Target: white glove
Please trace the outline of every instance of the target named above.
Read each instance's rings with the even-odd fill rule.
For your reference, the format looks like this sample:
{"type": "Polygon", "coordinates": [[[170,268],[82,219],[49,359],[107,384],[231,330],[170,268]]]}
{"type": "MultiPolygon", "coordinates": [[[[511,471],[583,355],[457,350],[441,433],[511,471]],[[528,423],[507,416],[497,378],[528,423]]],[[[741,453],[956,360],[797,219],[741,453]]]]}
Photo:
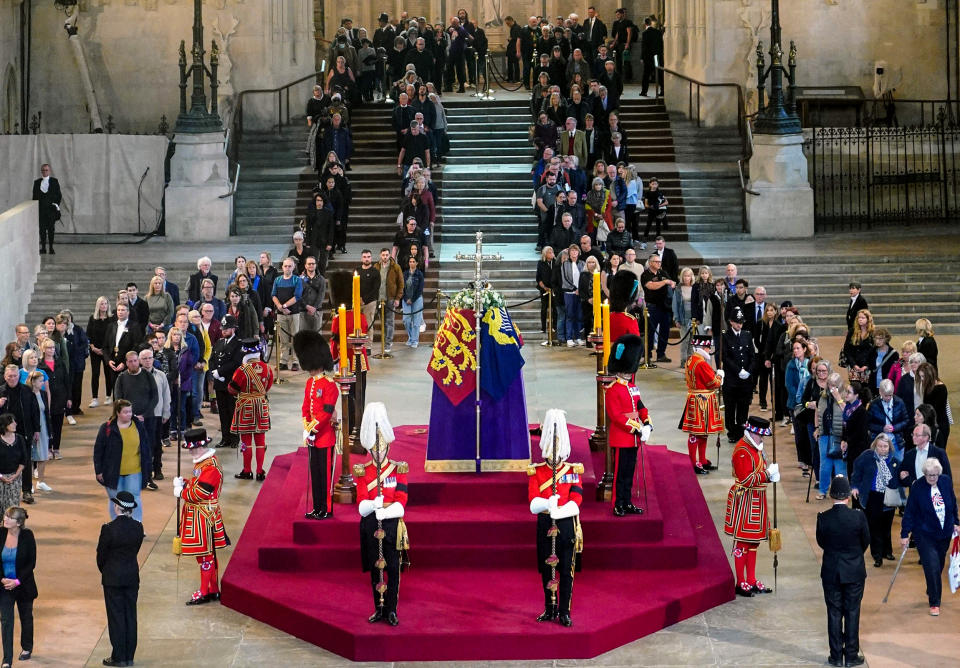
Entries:
{"type": "Polygon", "coordinates": [[[175,498],[180,498],[181,496],[184,485],[184,479],[181,477],[176,477],[173,481],[173,490],[175,498]]]}
{"type": "Polygon", "coordinates": [[[767,468],[767,475],[769,482],[778,483],[780,479],[779,466],[777,463],[771,463],[767,468]]]}
{"type": "Polygon", "coordinates": [[[545,511],[549,510],[549,500],[542,497],[536,497],[531,500],[530,505],[530,512],[535,515],[545,511]]]}
{"type": "Polygon", "coordinates": [[[359,513],[362,517],[366,517],[372,513],[376,510],[374,501],[372,500],[366,499],[359,502],[358,509],[359,513]]]}
{"type": "Polygon", "coordinates": [[[384,519],[385,513],[385,509],[381,508],[376,508],[374,512],[376,517],[376,519],[381,521],[384,519]]]}
{"type": "Polygon", "coordinates": [[[640,440],[643,442],[647,442],[649,439],[652,432],[652,426],[646,423],[642,428],[640,432],[640,440]]]}
{"type": "Polygon", "coordinates": [[[374,499],[374,507],[377,509],[383,508],[384,502],[384,498],[382,494],[381,494],[374,499]]]}
{"type": "Polygon", "coordinates": [[[548,498],[549,509],[552,513],[558,506],[560,497],[559,494],[555,494],[548,498]]]}
{"type": "Polygon", "coordinates": [[[220,375],[218,370],[215,370],[211,372],[211,376],[216,380],[221,382],[225,379],[220,375]]]}
{"type": "Polygon", "coordinates": [[[307,445],[309,444],[310,434],[311,436],[311,431],[307,430],[303,430],[302,435],[302,439],[304,444],[307,445]]]}
{"type": "Polygon", "coordinates": [[[574,501],[569,501],[561,507],[551,509],[550,514],[551,518],[557,520],[572,517],[579,514],[579,507],[574,501]]]}
{"type": "Polygon", "coordinates": [[[400,503],[395,502],[385,508],[380,508],[375,510],[376,516],[378,520],[385,520],[399,518],[404,515],[404,506],[400,503]]]}
{"type": "Polygon", "coordinates": [[[716,375],[722,380],[725,376],[725,371],[722,369],[720,369],[716,371],[716,375]]]}
{"type": "Polygon", "coordinates": [[[745,380],[749,378],[750,377],[750,373],[744,369],[740,369],[742,370],[738,373],[738,377],[743,380],[745,380]]]}

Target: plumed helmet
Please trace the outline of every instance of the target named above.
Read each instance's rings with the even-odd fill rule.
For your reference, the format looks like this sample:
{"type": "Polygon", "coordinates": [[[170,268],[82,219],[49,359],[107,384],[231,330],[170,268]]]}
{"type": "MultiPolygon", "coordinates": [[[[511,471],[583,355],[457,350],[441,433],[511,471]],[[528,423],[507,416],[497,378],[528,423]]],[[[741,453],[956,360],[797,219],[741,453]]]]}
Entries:
{"type": "Polygon", "coordinates": [[[334,369],[333,361],[328,343],[320,333],[310,330],[301,330],[293,337],[293,345],[296,356],[302,368],[313,374],[334,369]]]}
{"type": "Polygon", "coordinates": [[[387,416],[385,405],[380,402],[371,402],[365,407],[360,430],[360,443],[368,451],[373,449],[377,442],[377,432],[379,431],[384,443],[388,445],[395,440],[395,434],[387,416]]]}
{"type": "Polygon", "coordinates": [[[610,374],[625,373],[633,374],[637,371],[643,351],[643,340],[638,336],[631,334],[625,334],[612,343],[608,364],[608,370],[610,374]]]}
{"type": "Polygon", "coordinates": [[[608,281],[608,286],[610,293],[609,299],[611,312],[624,312],[628,306],[636,301],[639,289],[639,280],[635,274],[626,270],[616,272],[608,281]]]}
{"type": "Polygon", "coordinates": [[[545,460],[552,460],[554,455],[554,440],[556,437],[556,463],[566,461],[570,455],[571,449],[568,430],[564,411],[560,409],[548,409],[542,423],[542,431],[540,441],[541,454],[545,460]]]}

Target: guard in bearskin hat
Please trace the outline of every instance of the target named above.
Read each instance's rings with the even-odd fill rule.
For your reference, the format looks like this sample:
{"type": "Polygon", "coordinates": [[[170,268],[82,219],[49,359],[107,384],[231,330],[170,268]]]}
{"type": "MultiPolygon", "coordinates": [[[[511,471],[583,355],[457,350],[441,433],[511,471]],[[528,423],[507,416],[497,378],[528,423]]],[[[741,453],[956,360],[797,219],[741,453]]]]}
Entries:
{"type": "Polygon", "coordinates": [[[613,342],[608,363],[608,371],[617,376],[614,381],[605,386],[605,405],[607,421],[609,446],[615,449],[615,478],[613,494],[613,513],[621,517],[627,514],[640,514],[644,510],[632,504],[632,488],[639,447],[648,440],[652,430],[652,425],[638,389],[631,379],[636,372],[643,352],[643,343],[639,336],[625,334],[613,342]]]}
{"type": "Polygon", "coordinates": [[[183,500],[181,515],[181,554],[185,556],[195,556],[200,566],[201,576],[200,587],[185,604],[189,605],[200,605],[220,598],[216,550],[225,548],[230,545],[230,540],[225,531],[219,501],[223,479],[223,473],[214,449],[208,447],[212,439],[208,438],[205,429],[195,428],[185,431],[183,448],[193,452],[194,476],[188,480],[178,477],[173,480],[174,496],[183,500]]]}
{"type": "Polygon", "coordinates": [[[701,475],[718,468],[706,458],[707,437],[723,431],[724,425],[719,403],[718,392],[722,385],[724,374],[723,370],[715,371],[710,362],[713,339],[710,335],[692,334],[693,353],[688,359],[685,366],[685,378],[687,393],[684,409],[679,428],[688,434],[688,453],[695,472],[701,475]]]}
{"type": "Polygon", "coordinates": [[[635,274],[629,271],[619,271],[608,279],[610,311],[610,340],[615,341],[626,333],[641,337],[640,324],[636,316],[637,301],[640,290],[639,280],[635,274]]]}
{"type": "Polygon", "coordinates": [[[769,527],[766,488],[768,482],[777,483],[780,478],[778,463],[767,464],[764,455],[764,444],[763,437],[771,435],[770,421],[762,418],[750,416],[744,425],[743,435],[734,448],[732,455],[732,468],[735,480],[728,493],[724,525],[724,532],[734,538],[734,553],[737,583],[736,590],[737,595],[748,597],[773,591],[756,578],[756,561],[758,544],[767,540],[769,527]]]}
{"type": "Polygon", "coordinates": [[[544,611],[536,619],[541,622],[558,620],[562,626],[572,626],[571,607],[574,573],[576,569],[576,555],[582,551],[583,540],[579,517],[583,491],[582,484],[583,464],[567,462],[571,449],[564,411],[550,408],[546,413],[542,426],[540,448],[544,461],[528,467],[528,492],[530,512],[537,516],[537,561],[542,580],[545,600],[544,611]]]}
{"type": "Polygon", "coordinates": [[[293,347],[302,368],[310,374],[305,385],[302,406],[304,444],[308,451],[313,504],[312,510],[305,515],[307,519],[326,519],[333,516],[332,491],[333,466],[337,424],[336,408],[340,390],[332,378],[333,363],[328,342],[316,331],[302,330],[294,336],[293,347]]]}
{"type": "Polygon", "coordinates": [[[243,470],[234,477],[240,479],[252,479],[252,446],[256,447],[257,480],[262,481],[266,478],[263,467],[266,446],[265,435],[271,426],[267,394],[275,380],[272,368],[261,360],[261,343],[259,338],[253,337],[242,339],[243,364],[235,372],[228,386],[229,392],[237,397],[230,431],[239,434],[243,459],[243,470]]]}

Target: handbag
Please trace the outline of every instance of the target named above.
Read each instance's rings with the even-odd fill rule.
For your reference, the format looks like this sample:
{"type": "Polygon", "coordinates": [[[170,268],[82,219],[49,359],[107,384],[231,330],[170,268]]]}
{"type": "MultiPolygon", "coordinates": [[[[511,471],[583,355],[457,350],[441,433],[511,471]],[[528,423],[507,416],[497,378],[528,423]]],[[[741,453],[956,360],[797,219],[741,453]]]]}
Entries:
{"type": "Polygon", "coordinates": [[[957,589],[960,589],[960,536],[955,535],[951,544],[950,557],[948,569],[948,577],[951,593],[956,593],[957,589]]]}
{"type": "Polygon", "coordinates": [[[841,441],[836,438],[831,436],[829,439],[829,443],[826,454],[829,459],[840,459],[844,456],[840,445],[841,441]]]}
{"type": "Polygon", "coordinates": [[[887,487],[884,491],[884,507],[897,508],[904,505],[904,501],[902,498],[898,489],[887,487]]]}

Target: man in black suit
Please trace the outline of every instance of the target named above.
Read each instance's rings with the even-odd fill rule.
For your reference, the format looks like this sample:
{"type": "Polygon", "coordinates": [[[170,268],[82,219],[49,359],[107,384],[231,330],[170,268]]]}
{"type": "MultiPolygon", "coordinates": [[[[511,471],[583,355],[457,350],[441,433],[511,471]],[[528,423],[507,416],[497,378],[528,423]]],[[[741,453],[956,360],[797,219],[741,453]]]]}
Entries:
{"type": "Polygon", "coordinates": [[[868,304],[861,292],[862,288],[861,283],[852,280],[849,284],[849,290],[850,300],[846,314],[847,332],[852,331],[855,324],[857,313],[861,310],[868,309],[868,304]]]}
{"type": "Polygon", "coordinates": [[[62,195],[58,180],[51,176],[51,169],[49,164],[45,163],[41,166],[41,178],[35,180],[33,186],[33,194],[32,199],[39,201],[39,213],[40,253],[45,255],[48,240],[49,242],[49,253],[54,254],[54,244],[55,224],[61,218],[60,205],[62,201],[62,195]]]}
{"type": "Polygon", "coordinates": [[[171,297],[175,307],[180,305],[180,300],[179,287],[173,282],[168,280],[165,268],[161,266],[155,267],[155,275],[161,277],[164,282],[164,289],[171,297]]]}
{"type": "Polygon", "coordinates": [[[864,658],[859,652],[859,630],[860,608],[866,576],[864,553],[871,543],[866,514],[848,507],[846,502],[852,492],[846,476],[836,476],[831,482],[829,494],[833,502],[832,508],[817,515],[816,536],[817,543],[823,550],[821,577],[827,611],[829,654],[828,663],[832,666],[851,666],[864,664],[864,658]]]}
{"type": "Polygon", "coordinates": [[[643,63],[643,71],[641,97],[647,97],[649,83],[655,80],[658,92],[662,87],[661,81],[662,76],[656,68],[664,66],[663,59],[664,48],[662,32],[655,26],[653,17],[649,17],[644,20],[645,29],[641,36],[641,56],[643,63]]]}
{"type": "MultiPolygon", "coordinates": [[[[24,468],[29,469],[31,465],[31,448],[34,442],[39,438],[41,414],[38,404],[30,389],[26,385],[19,382],[19,370],[16,365],[11,364],[4,369],[3,380],[0,384],[0,414],[9,413],[14,416],[16,424],[16,432],[24,438],[25,451],[23,454],[24,468]]],[[[32,483],[32,476],[21,476],[22,493],[25,503],[30,504],[34,503],[32,483]]]]}
{"type": "Polygon", "coordinates": [[[735,292],[728,298],[725,309],[725,318],[729,320],[734,309],[738,308],[744,314],[746,327],[752,334],[756,322],[755,318],[754,301],[753,297],[748,294],[749,283],[746,279],[738,278],[735,284],[735,292]]]}
{"type": "Polygon", "coordinates": [[[109,523],[102,525],[97,550],[97,566],[101,573],[110,640],[113,650],[111,656],[103,660],[103,664],[109,666],[128,666],[133,665],[137,641],[137,602],[140,580],[137,556],[144,537],[144,530],[141,523],[132,518],[133,510],[138,506],[131,492],[121,491],[112,500],[116,507],[116,518],[109,523]]]}
{"type": "Polygon", "coordinates": [[[129,308],[126,303],[118,303],[116,309],[116,319],[111,321],[107,326],[104,338],[104,352],[108,362],[108,386],[112,388],[118,374],[125,370],[126,353],[137,349],[143,338],[143,334],[140,323],[130,319],[129,308]]]}
{"type": "Polygon", "coordinates": [[[914,447],[906,451],[900,468],[899,479],[900,486],[910,488],[915,481],[924,477],[922,467],[927,458],[935,458],[940,462],[943,469],[943,474],[952,478],[951,468],[946,451],[930,442],[931,432],[929,425],[920,424],[913,427],[912,436],[914,447]]]}
{"type": "Polygon", "coordinates": [[[235,335],[238,324],[234,316],[228,315],[221,320],[221,337],[213,348],[210,367],[219,413],[221,432],[221,440],[214,446],[237,448],[239,443],[239,436],[230,430],[235,408],[236,396],[228,391],[228,386],[235,372],[243,363],[243,353],[240,339],[235,335]]]}
{"type": "Polygon", "coordinates": [[[674,250],[666,247],[664,237],[658,235],[655,239],[653,252],[660,256],[664,273],[673,281],[679,282],[679,265],[677,256],[674,250]]]}
{"type": "Polygon", "coordinates": [[[595,58],[598,46],[604,43],[607,33],[607,29],[603,22],[599,19],[595,7],[591,6],[587,10],[588,17],[584,23],[581,35],[582,40],[585,46],[583,52],[586,59],[592,63],[595,58]]]}
{"type": "Polygon", "coordinates": [[[744,427],[747,420],[752,396],[753,381],[751,376],[755,358],[755,354],[751,334],[744,326],[746,319],[740,308],[735,308],[729,319],[730,326],[723,334],[723,345],[722,364],[724,375],[722,390],[725,404],[725,420],[729,442],[736,443],[743,437],[744,427]]]}

